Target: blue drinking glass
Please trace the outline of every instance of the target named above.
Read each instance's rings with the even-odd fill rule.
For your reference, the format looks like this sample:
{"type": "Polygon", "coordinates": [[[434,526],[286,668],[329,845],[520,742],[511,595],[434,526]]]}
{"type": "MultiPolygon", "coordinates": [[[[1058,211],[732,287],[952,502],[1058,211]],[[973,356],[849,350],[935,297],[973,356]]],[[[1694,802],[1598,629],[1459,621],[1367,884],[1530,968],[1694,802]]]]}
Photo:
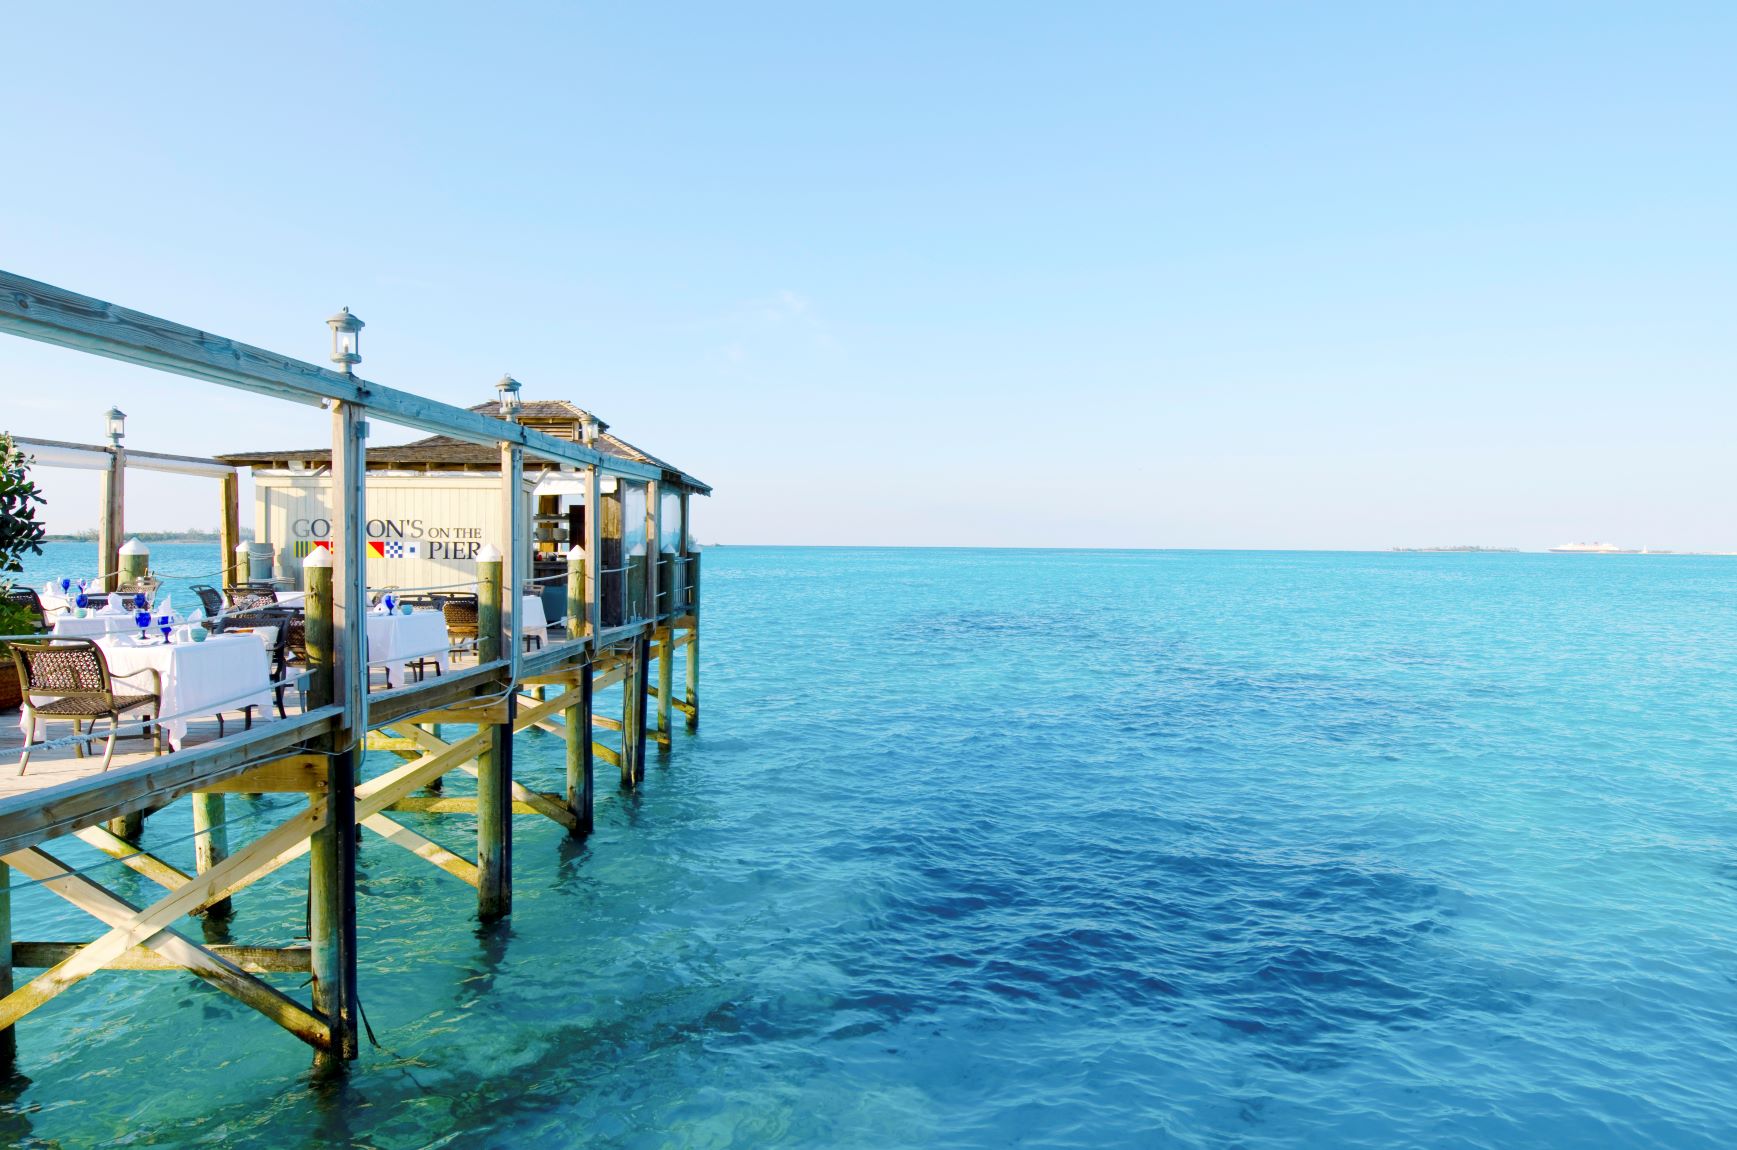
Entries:
{"type": "Polygon", "coordinates": [[[63,595],[68,594],[70,591],[72,580],[68,577],[62,577],[60,581],[60,585],[62,589],[63,595]]]}
{"type": "Polygon", "coordinates": [[[82,610],[89,608],[89,599],[81,586],[80,592],[75,600],[76,607],[82,610]]]}
{"type": "Polygon", "coordinates": [[[150,602],[146,595],[142,592],[137,592],[133,598],[133,604],[136,610],[145,612],[149,612],[150,602]]]}
{"type": "Polygon", "coordinates": [[[169,643],[173,625],[172,616],[168,614],[162,614],[157,617],[157,621],[165,642],[169,643]]]}
{"type": "Polygon", "coordinates": [[[138,610],[134,617],[135,624],[140,628],[140,640],[148,639],[148,632],[152,617],[148,610],[138,610]]]}

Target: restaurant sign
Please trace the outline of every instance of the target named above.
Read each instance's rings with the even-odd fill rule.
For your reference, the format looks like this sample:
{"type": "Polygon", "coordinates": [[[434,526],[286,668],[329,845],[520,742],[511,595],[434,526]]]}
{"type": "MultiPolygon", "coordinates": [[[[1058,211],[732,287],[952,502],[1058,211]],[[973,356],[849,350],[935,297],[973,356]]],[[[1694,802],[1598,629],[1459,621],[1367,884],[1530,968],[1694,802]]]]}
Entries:
{"type": "MultiPolygon", "coordinates": [[[[432,525],[420,519],[370,519],[365,525],[368,555],[389,559],[473,560],[483,545],[481,528],[432,525]]],[[[295,519],[291,524],[294,555],[304,558],[317,549],[330,549],[331,524],[327,517],[295,519]]]]}

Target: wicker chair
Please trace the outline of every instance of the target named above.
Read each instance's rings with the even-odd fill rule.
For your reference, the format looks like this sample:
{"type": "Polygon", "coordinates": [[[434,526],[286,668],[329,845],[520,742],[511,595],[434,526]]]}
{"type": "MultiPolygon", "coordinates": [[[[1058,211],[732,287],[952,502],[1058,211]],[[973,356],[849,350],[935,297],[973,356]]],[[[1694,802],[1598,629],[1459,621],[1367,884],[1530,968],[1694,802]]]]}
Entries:
{"type": "Polygon", "coordinates": [[[228,602],[229,609],[246,611],[275,606],[278,602],[276,590],[268,586],[252,585],[225,587],[224,595],[228,602]]]}
{"type": "Polygon", "coordinates": [[[458,654],[475,647],[479,632],[478,605],[474,598],[466,599],[454,597],[446,600],[441,604],[452,654],[458,654]]]}
{"type": "Polygon", "coordinates": [[[209,620],[216,620],[225,609],[225,600],[217,589],[209,585],[195,584],[190,587],[191,591],[197,595],[200,600],[205,618],[209,620]]]}
{"type": "MultiPolygon", "coordinates": [[[[101,770],[106,771],[111,764],[121,716],[136,709],[150,708],[143,718],[160,717],[161,680],[155,670],[146,671],[151,682],[150,693],[118,693],[101,648],[89,639],[62,639],[36,643],[14,640],[9,646],[24,694],[28,739],[20,756],[19,775],[25,774],[34,738],[36,718],[73,720],[76,733],[83,734],[85,720],[92,723],[91,738],[96,738],[95,721],[106,716],[110,722],[101,770]],[[50,697],[47,702],[36,702],[39,696],[50,697]]],[[[150,727],[154,749],[161,753],[161,728],[150,727]]],[[[89,740],[76,744],[78,756],[85,756],[89,740]]]]}
{"type": "Polygon", "coordinates": [[[23,604],[33,610],[35,626],[40,631],[47,629],[46,613],[38,593],[32,588],[25,586],[15,586],[8,589],[6,593],[10,600],[23,604]]]}

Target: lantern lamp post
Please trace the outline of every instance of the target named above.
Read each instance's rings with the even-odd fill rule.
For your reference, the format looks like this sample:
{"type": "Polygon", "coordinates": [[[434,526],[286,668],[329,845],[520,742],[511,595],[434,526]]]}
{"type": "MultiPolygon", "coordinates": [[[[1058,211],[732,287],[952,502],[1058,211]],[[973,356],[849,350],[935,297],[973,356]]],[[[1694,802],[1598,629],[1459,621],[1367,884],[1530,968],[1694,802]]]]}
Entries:
{"type": "Polygon", "coordinates": [[[111,447],[119,447],[124,436],[126,414],[117,408],[111,408],[106,415],[106,431],[111,447]]]}
{"type": "Polygon", "coordinates": [[[345,374],[353,374],[353,367],[363,359],[359,353],[359,334],[365,323],[351,314],[347,306],[326,321],[332,332],[332,362],[340,365],[345,374]]]}
{"type": "Polygon", "coordinates": [[[520,394],[521,384],[509,375],[503,375],[496,385],[499,396],[499,412],[502,419],[512,422],[517,422],[523,407],[520,394]]]}

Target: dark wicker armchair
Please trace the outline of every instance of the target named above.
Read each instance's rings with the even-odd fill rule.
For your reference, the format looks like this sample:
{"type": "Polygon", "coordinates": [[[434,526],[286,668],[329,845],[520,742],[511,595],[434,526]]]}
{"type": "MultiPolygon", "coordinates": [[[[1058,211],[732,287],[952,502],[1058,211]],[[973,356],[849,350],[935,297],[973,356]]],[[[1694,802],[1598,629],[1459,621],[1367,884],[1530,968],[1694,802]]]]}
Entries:
{"type": "Polygon", "coordinates": [[[195,584],[190,587],[191,591],[197,595],[200,600],[204,615],[207,620],[216,620],[225,609],[225,600],[217,589],[209,585],[195,584]]]}
{"type": "Polygon", "coordinates": [[[276,591],[272,587],[254,584],[226,587],[224,593],[229,609],[245,611],[274,606],[278,603],[276,591]]]}
{"type": "Polygon", "coordinates": [[[452,654],[456,654],[474,648],[479,634],[478,605],[475,599],[465,599],[453,597],[446,600],[441,604],[452,654]]]}
{"type": "MultiPolygon", "coordinates": [[[[137,687],[122,680],[119,691],[100,648],[90,639],[62,639],[42,642],[12,641],[9,646],[25,698],[27,738],[19,763],[20,777],[25,773],[34,741],[36,718],[72,720],[77,734],[83,734],[85,721],[92,722],[91,738],[97,737],[95,721],[105,717],[110,721],[101,770],[107,771],[112,761],[121,716],[129,712],[149,708],[142,718],[160,717],[160,678],[155,670],[147,672],[152,687],[148,693],[138,693],[137,687]]],[[[149,727],[155,750],[161,752],[161,727],[149,727]]],[[[80,758],[87,754],[88,740],[75,745],[80,758]]]]}

